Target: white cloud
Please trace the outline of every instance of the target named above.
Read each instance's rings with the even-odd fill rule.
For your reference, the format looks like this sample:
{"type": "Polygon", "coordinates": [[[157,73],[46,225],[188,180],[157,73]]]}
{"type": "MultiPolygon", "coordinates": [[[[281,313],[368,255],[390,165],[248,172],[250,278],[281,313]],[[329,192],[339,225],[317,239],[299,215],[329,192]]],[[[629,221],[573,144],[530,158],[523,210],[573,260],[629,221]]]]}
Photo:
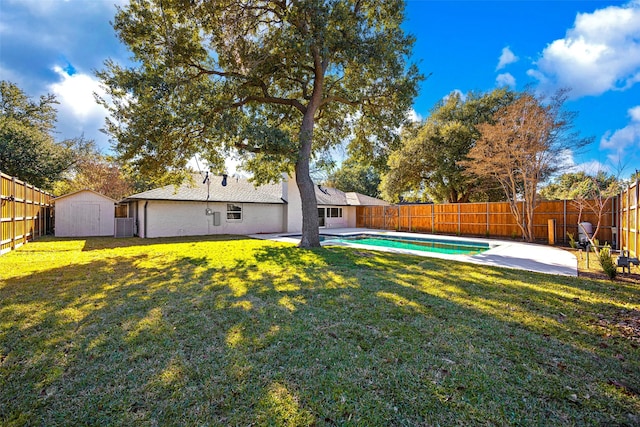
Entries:
{"type": "Polygon", "coordinates": [[[609,131],[601,138],[600,145],[601,149],[613,151],[608,157],[610,161],[614,164],[623,166],[630,147],[635,149],[640,148],[640,105],[628,110],[628,114],[631,120],[626,126],[613,132],[609,131]]]}
{"type": "Polygon", "coordinates": [[[78,73],[70,75],[60,67],[58,65],[52,69],[61,77],[62,81],[50,85],[49,89],[57,98],[60,103],[62,109],[69,111],[78,120],[82,122],[90,118],[95,118],[96,116],[105,117],[106,111],[103,107],[97,104],[94,97],[94,92],[104,97],[105,93],[100,86],[99,81],[86,74],[78,73]]]}
{"type": "Polygon", "coordinates": [[[496,71],[504,68],[509,64],[517,62],[519,59],[510,49],[508,46],[502,49],[502,51],[501,55],[499,59],[499,62],[496,68],[496,71]]]}
{"type": "Polygon", "coordinates": [[[628,110],[628,114],[631,119],[629,124],[623,128],[619,129],[614,132],[607,132],[602,138],[600,142],[600,147],[603,149],[613,149],[622,150],[630,146],[636,145],[640,146],[640,106],[636,106],[628,110]]]}
{"type": "Polygon", "coordinates": [[[516,80],[515,80],[514,76],[509,73],[501,73],[503,74],[499,74],[496,78],[496,85],[499,87],[508,86],[512,88],[515,88],[516,84],[516,80]]]}
{"type": "Polygon", "coordinates": [[[536,63],[537,68],[527,71],[528,75],[538,79],[543,90],[552,90],[559,87],[572,87],[571,97],[576,98],[589,95],[598,95],[610,90],[625,90],[640,81],[640,1],[633,1],[623,6],[610,6],[591,13],[579,13],[576,17],[573,28],[567,31],[565,38],[553,41],[544,49],[540,58],[536,63]]]}
{"type": "Polygon", "coordinates": [[[559,167],[559,174],[567,172],[575,173],[578,172],[584,172],[590,175],[594,175],[601,171],[610,173],[611,167],[606,164],[594,159],[580,162],[576,162],[575,153],[571,149],[566,149],[561,152],[556,160],[559,167]]]}
{"type": "Polygon", "coordinates": [[[104,151],[109,150],[109,144],[108,137],[100,131],[104,124],[107,111],[95,102],[94,92],[102,96],[106,95],[100,87],[99,81],[88,75],[80,72],[70,75],[57,65],[53,70],[59,77],[61,81],[49,85],[47,89],[50,93],[54,94],[59,102],[57,109],[58,113],[58,119],[56,127],[60,139],[68,139],[83,136],[88,139],[94,140],[100,149],[104,151]]]}
{"type": "Polygon", "coordinates": [[[460,97],[461,101],[466,101],[466,96],[462,91],[458,89],[454,89],[454,90],[449,93],[449,94],[444,96],[443,99],[446,102],[451,96],[456,95],[460,97]]]}
{"type": "Polygon", "coordinates": [[[596,160],[591,160],[586,162],[574,165],[572,169],[573,172],[584,172],[589,175],[595,175],[601,172],[611,173],[611,168],[607,165],[603,163],[596,160]]]}
{"type": "Polygon", "coordinates": [[[411,122],[418,123],[422,122],[423,118],[420,114],[415,111],[415,109],[411,108],[407,113],[407,119],[411,122]]]}

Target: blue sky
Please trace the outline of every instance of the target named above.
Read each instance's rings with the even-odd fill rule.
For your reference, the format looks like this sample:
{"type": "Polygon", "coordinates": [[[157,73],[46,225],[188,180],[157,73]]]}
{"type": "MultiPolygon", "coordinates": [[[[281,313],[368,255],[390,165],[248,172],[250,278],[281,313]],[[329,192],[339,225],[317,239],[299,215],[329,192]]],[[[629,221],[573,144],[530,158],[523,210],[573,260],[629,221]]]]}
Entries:
{"type": "MultiPolygon", "coordinates": [[[[422,85],[412,113],[424,119],[435,103],[453,91],[488,91],[505,84],[519,91],[529,85],[537,90],[549,92],[560,87],[572,87],[571,98],[566,107],[579,113],[574,125],[581,135],[593,137],[595,142],[583,153],[569,153],[568,164],[592,172],[602,169],[626,177],[640,167],[640,1],[452,1],[408,0],[405,29],[416,37],[413,59],[428,78],[422,85]]],[[[114,4],[124,4],[125,0],[0,0],[0,80],[11,80],[33,97],[53,92],[59,99],[58,139],[83,135],[96,140],[105,153],[109,148],[108,137],[98,131],[104,124],[105,111],[94,102],[92,93],[100,90],[93,71],[101,68],[108,57],[125,64],[130,55],[117,39],[110,24],[115,11],[114,4]]]]}

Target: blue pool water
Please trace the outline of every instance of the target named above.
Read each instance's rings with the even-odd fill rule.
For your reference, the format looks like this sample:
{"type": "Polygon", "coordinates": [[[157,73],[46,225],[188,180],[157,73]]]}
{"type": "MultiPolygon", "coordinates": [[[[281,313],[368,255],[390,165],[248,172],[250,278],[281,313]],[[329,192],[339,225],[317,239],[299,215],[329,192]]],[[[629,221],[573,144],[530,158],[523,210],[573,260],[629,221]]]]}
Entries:
{"type": "MultiPolygon", "coordinates": [[[[339,243],[358,244],[372,246],[422,251],[448,254],[465,255],[473,255],[484,252],[490,248],[489,244],[485,243],[460,240],[453,240],[403,236],[394,236],[362,233],[362,234],[344,236],[326,235],[320,235],[321,242],[329,243],[334,242],[339,243]]],[[[300,237],[298,236],[288,236],[291,237],[300,237]]]]}

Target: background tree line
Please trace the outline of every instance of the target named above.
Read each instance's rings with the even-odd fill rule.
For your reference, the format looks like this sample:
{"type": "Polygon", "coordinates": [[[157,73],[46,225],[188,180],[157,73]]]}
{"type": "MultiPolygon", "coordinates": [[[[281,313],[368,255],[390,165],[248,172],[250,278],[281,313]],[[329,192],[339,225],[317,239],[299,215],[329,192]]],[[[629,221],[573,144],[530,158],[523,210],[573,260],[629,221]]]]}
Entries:
{"type": "Polygon", "coordinates": [[[40,96],[37,100],[30,99],[17,85],[8,81],[0,81],[0,171],[54,194],[61,195],[83,189],[89,189],[99,192],[116,200],[133,193],[138,183],[138,188],[146,188],[146,183],[134,180],[128,169],[123,167],[113,158],[100,153],[94,142],[81,136],[60,141],[55,140],[54,131],[57,114],[55,96],[50,94],[40,96]]]}

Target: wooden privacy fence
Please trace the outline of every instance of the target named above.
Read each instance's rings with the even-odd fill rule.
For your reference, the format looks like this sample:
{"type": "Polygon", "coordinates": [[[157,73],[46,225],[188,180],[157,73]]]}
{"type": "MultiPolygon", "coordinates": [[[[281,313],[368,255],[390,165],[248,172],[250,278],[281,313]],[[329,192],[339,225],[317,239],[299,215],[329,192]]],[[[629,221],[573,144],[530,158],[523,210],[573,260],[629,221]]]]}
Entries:
{"type": "Polygon", "coordinates": [[[638,257],[639,241],[639,236],[638,232],[639,224],[638,208],[639,192],[640,187],[637,181],[619,195],[620,212],[620,236],[621,248],[631,251],[631,256],[638,257]]]}
{"type": "Polygon", "coordinates": [[[24,182],[0,172],[1,188],[1,222],[0,255],[20,246],[36,237],[44,235],[50,232],[52,228],[51,213],[52,206],[51,201],[52,195],[24,182]]]}
{"type": "MultiPolygon", "coordinates": [[[[493,202],[487,203],[443,204],[423,204],[356,207],[356,226],[366,228],[475,236],[509,238],[521,238],[522,233],[511,213],[508,202],[493,202]]],[[[577,241],[579,208],[571,201],[543,201],[536,207],[534,217],[534,233],[537,240],[547,240],[549,236],[549,220],[555,220],[555,242],[568,242],[567,233],[572,233],[577,241]]],[[[602,242],[611,242],[614,247],[617,240],[617,217],[616,200],[610,200],[602,217],[600,230],[597,237],[602,242]]],[[[597,215],[584,209],[580,221],[590,222],[595,226],[597,222],[597,215]]]]}

